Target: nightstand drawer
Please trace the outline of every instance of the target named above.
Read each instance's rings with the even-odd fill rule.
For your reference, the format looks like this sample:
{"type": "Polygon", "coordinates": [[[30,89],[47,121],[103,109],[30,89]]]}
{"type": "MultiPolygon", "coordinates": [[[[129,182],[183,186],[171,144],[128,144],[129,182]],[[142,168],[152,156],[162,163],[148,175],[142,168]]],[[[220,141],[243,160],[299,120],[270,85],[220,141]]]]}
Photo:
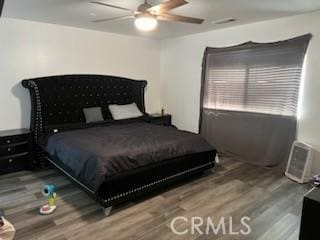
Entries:
{"type": "Polygon", "coordinates": [[[0,145],[6,145],[18,143],[22,142],[27,141],[28,135],[15,135],[17,136],[12,136],[0,137],[0,145]]]}
{"type": "Polygon", "coordinates": [[[0,173],[5,173],[13,171],[23,170],[28,163],[29,159],[29,153],[23,153],[21,154],[17,154],[4,157],[1,157],[0,160],[0,173]]]}
{"type": "Polygon", "coordinates": [[[20,143],[7,145],[0,145],[0,157],[10,155],[22,153],[27,152],[29,151],[29,147],[28,142],[24,142],[20,143]]]}

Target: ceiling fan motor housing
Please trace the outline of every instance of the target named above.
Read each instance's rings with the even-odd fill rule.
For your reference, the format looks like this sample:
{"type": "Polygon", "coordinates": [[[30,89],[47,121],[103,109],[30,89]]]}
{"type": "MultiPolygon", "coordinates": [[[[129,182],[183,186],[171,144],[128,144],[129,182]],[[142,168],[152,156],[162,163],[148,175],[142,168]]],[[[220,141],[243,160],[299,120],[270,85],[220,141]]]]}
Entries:
{"type": "Polygon", "coordinates": [[[138,7],[137,11],[138,9],[138,13],[139,12],[145,13],[149,11],[147,10],[153,6],[151,5],[146,2],[142,4],[138,7]]]}

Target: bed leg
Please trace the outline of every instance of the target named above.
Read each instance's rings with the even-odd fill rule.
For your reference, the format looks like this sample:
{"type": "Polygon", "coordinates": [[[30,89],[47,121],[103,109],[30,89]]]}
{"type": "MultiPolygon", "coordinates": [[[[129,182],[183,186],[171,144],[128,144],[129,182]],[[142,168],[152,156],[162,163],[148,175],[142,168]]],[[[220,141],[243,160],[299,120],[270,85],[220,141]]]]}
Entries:
{"type": "Polygon", "coordinates": [[[103,212],[106,217],[110,215],[112,209],[112,205],[111,207],[103,208],[105,207],[102,208],[103,212]]]}

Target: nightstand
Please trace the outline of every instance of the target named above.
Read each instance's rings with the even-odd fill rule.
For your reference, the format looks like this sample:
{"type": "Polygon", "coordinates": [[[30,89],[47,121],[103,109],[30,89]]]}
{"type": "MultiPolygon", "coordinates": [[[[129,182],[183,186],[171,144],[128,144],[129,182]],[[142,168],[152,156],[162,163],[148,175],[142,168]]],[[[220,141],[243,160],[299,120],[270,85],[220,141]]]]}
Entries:
{"type": "Polygon", "coordinates": [[[318,188],[314,188],[310,191],[304,196],[303,205],[300,228],[299,240],[310,240],[319,239],[320,233],[319,225],[317,219],[319,219],[320,205],[320,189],[318,188]]]}
{"type": "Polygon", "coordinates": [[[167,114],[162,115],[160,114],[152,114],[148,115],[150,116],[150,122],[154,124],[165,126],[170,126],[172,125],[171,120],[171,115],[167,114]]]}
{"type": "Polygon", "coordinates": [[[32,139],[31,132],[26,129],[18,129],[16,130],[12,130],[0,131],[0,174],[4,174],[21,170],[31,169],[32,149],[32,139]]]}

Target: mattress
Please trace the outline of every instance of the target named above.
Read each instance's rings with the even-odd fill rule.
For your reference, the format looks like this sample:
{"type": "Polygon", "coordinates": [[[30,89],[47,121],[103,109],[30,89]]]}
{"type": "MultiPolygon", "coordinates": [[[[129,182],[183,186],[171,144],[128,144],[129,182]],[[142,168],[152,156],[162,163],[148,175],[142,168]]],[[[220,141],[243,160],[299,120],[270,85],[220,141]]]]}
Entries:
{"type": "Polygon", "coordinates": [[[166,160],[193,154],[212,151],[215,150],[199,135],[184,131],[178,130],[172,127],[165,127],[143,122],[135,122],[133,123],[103,126],[57,133],[48,137],[45,149],[47,153],[55,159],[59,159],[60,162],[69,169],[70,174],[95,192],[97,192],[101,184],[114,176],[136,169],[166,160]]]}

